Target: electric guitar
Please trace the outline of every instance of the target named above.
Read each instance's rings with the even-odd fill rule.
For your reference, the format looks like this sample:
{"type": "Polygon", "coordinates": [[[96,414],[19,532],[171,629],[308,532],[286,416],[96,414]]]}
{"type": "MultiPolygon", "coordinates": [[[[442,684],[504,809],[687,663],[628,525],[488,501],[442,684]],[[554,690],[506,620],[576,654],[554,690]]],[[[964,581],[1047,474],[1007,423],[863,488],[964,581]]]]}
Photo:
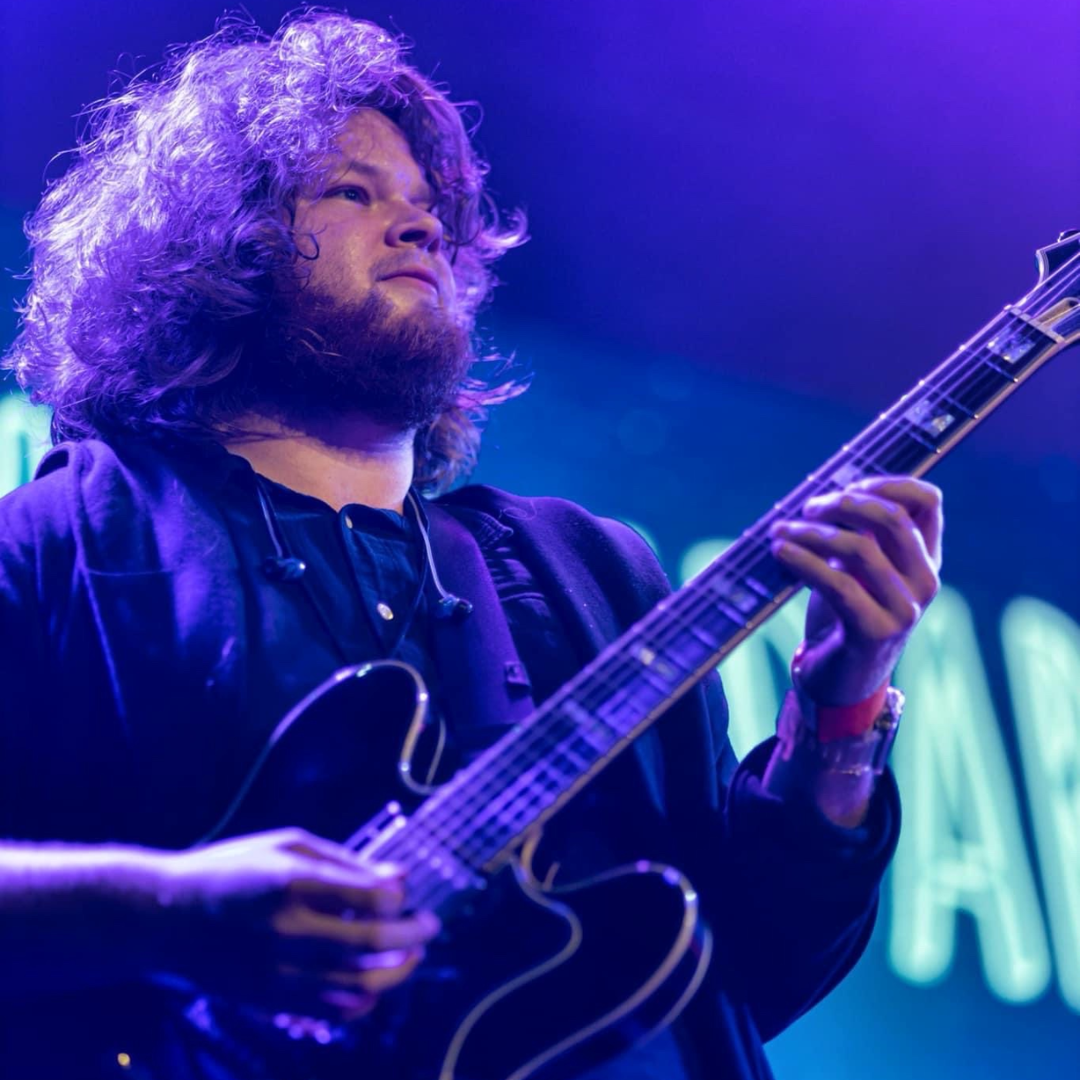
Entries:
{"type": "MultiPolygon", "coordinates": [[[[1008,307],[748,529],[711,565],[641,619],[525,720],[436,789],[421,783],[417,750],[427,732],[426,692],[416,671],[397,661],[341,669],[297,705],[279,725],[228,812],[208,840],[294,824],[342,842],[366,859],[404,867],[411,906],[441,914],[450,943],[432,943],[426,966],[435,973],[399,1017],[389,993],[369,1021],[347,1032],[294,1017],[293,1037],[355,1043],[356,1076],[423,1080],[558,1080],[615,1055],[678,1017],[707,974],[713,944],[692,884],[674,867],[639,861],[579,882],[539,881],[532,864],[542,826],[637,737],[796,591],[799,583],[770,556],[767,531],[774,519],[796,516],[809,496],[839,489],[857,479],[880,474],[922,475],[1052,356],[1080,339],[1080,237],[1071,232],[1038,252],[1039,281],[1030,293],[1008,307]],[[453,957],[481,958],[478,970],[454,965],[453,957]],[[496,940],[493,925],[512,928],[496,940]],[[380,724],[360,723],[374,713],[380,724]]],[[[211,1003],[239,1040],[263,1019],[211,1003]]]]}

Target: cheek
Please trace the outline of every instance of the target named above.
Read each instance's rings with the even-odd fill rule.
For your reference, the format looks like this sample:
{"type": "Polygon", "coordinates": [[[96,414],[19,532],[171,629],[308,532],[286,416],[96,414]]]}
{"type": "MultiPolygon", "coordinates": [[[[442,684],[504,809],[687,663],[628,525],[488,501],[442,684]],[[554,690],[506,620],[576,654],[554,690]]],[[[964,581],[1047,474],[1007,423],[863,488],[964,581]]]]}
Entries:
{"type": "Polygon", "coordinates": [[[312,279],[317,282],[353,291],[358,290],[368,291],[373,285],[372,260],[363,242],[355,237],[334,235],[327,229],[319,237],[319,256],[311,262],[312,279]]]}

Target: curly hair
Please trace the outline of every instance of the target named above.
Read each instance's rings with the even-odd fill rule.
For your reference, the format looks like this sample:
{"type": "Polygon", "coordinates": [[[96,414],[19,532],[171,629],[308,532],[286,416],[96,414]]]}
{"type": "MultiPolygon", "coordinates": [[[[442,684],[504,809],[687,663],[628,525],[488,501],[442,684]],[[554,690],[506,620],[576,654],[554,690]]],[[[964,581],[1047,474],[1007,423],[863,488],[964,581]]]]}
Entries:
{"type": "Polygon", "coordinates": [[[475,316],[494,288],[493,262],[527,238],[521,211],[504,220],[484,186],[488,166],[474,150],[459,107],[405,60],[407,45],[377,26],[325,9],[305,8],[287,18],[271,37],[244,16],[226,19],[209,38],[169,54],[156,77],[144,75],[87,111],[89,126],[70,167],[47,191],[26,224],[32,258],[18,335],[3,361],[35,402],[52,406],[52,441],[162,431],[192,439],[218,438],[245,411],[243,371],[255,358],[261,322],[274,299],[274,277],[301,257],[289,217],[298,191],[321,184],[335,139],[357,108],[375,108],[399,125],[435,192],[474,359],[491,362],[502,382],[468,376],[460,383],[454,403],[415,436],[416,482],[428,493],[444,491],[474,466],[487,407],[523,392],[526,382],[506,376],[507,361],[497,355],[479,356],[475,316]]]}

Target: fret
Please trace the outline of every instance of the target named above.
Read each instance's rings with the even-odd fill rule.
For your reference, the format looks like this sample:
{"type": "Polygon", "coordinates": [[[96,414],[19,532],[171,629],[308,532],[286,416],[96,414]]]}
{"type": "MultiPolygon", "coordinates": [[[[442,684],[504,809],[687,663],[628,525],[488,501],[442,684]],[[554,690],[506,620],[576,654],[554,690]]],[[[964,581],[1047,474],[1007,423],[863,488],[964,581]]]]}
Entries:
{"type": "Polygon", "coordinates": [[[894,438],[887,446],[881,456],[888,472],[895,474],[904,474],[916,471],[928,457],[935,453],[936,449],[924,439],[917,438],[907,430],[897,429],[898,438],[894,438]]]}
{"type": "MultiPolygon", "coordinates": [[[[931,453],[937,453],[938,449],[936,443],[930,438],[926,437],[929,433],[909,420],[905,420],[896,425],[895,430],[901,435],[914,440],[931,453]]],[[[938,434],[944,434],[941,430],[938,434]]]]}
{"type": "Polygon", "coordinates": [[[737,621],[741,615],[744,626],[747,616],[754,614],[759,606],[759,598],[736,579],[724,576],[718,576],[709,581],[709,587],[717,598],[718,606],[730,617],[737,621]]]}
{"type": "Polygon", "coordinates": [[[590,740],[599,751],[605,752],[615,740],[621,737],[621,732],[607,724],[595,711],[587,710],[570,697],[559,706],[574,725],[574,730],[590,740]]]}
{"type": "Polygon", "coordinates": [[[728,621],[740,629],[744,628],[748,625],[748,621],[742,613],[730,606],[722,599],[714,599],[714,604],[728,621]]]}
{"type": "Polygon", "coordinates": [[[595,707],[593,711],[606,723],[623,734],[628,730],[624,718],[628,710],[633,711],[635,703],[635,696],[640,693],[641,687],[639,683],[628,683],[617,693],[608,697],[595,707]]]}
{"type": "Polygon", "coordinates": [[[877,467],[875,458],[868,453],[864,453],[860,445],[856,450],[856,444],[847,444],[841,450],[837,457],[843,457],[843,464],[837,469],[831,472],[828,478],[828,482],[839,487],[845,486],[853,480],[861,478],[872,473],[880,472],[877,467]],[[842,470],[846,474],[842,477],[839,475],[842,470]]]}
{"type": "Polygon", "coordinates": [[[1004,317],[1006,323],[984,346],[985,350],[995,355],[1014,374],[1026,368],[1048,346],[1054,344],[1056,335],[1040,327],[1026,315],[1014,309],[1008,309],[1008,314],[1004,317]]]}
{"type": "Polygon", "coordinates": [[[838,491],[851,483],[862,478],[866,473],[866,466],[849,461],[840,466],[824,481],[823,485],[838,491]]]}
{"type": "Polygon", "coordinates": [[[1012,318],[1023,321],[1029,326],[1040,336],[1059,345],[1065,343],[1065,338],[1054,330],[1041,324],[1033,317],[1015,305],[1007,305],[1005,309],[1012,318]]]}
{"type": "MultiPolygon", "coordinates": [[[[662,697],[671,691],[678,680],[665,675],[654,667],[650,665],[640,667],[636,677],[645,681],[650,687],[659,692],[662,697]]],[[[671,675],[676,674],[672,670],[671,675]]]]}
{"type": "Polygon", "coordinates": [[[601,756],[606,753],[617,739],[617,734],[612,729],[586,710],[574,705],[577,717],[578,737],[584,741],[589,751],[595,756],[601,756]]]}
{"type": "Polygon", "coordinates": [[[746,586],[767,602],[772,602],[774,597],[774,593],[756,578],[748,574],[741,577],[746,586]]]}
{"type": "Polygon", "coordinates": [[[978,412],[969,408],[967,404],[959,397],[954,392],[948,393],[944,391],[936,391],[942,400],[951,408],[962,414],[965,419],[978,419],[978,412]]]}
{"type": "Polygon", "coordinates": [[[984,367],[994,370],[1002,376],[1006,383],[1017,383],[1019,380],[1014,374],[994,361],[983,357],[981,362],[984,367]]]}
{"type": "MultiPolygon", "coordinates": [[[[923,435],[929,436],[931,440],[938,439],[948,431],[957,420],[956,414],[941,406],[940,402],[936,404],[927,397],[915,404],[905,412],[904,419],[914,430],[913,434],[922,441],[923,435]]],[[[936,452],[936,444],[932,441],[927,444],[929,448],[936,452]]]]}
{"type": "Polygon", "coordinates": [[[684,677],[699,669],[704,662],[718,649],[720,642],[713,637],[706,645],[688,626],[673,627],[666,636],[662,651],[667,661],[680,670],[680,677],[684,677]]]}
{"type": "Polygon", "coordinates": [[[711,652],[716,650],[721,644],[721,639],[707,633],[700,624],[695,624],[684,627],[687,633],[688,633],[711,652]]]}
{"type": "Polygon", "coordinates": [[[958,385],[950,387],[949,396],[956,403],[970,412],[973,418],[982,412],[990,401],[1003,389],[1013,383],[1013,377],[997,368],[993,363],[989,363],[984,360],[973,370],[965,375],[964,379],[958,385]]]}
{"type": "Polygon", "coordinates": [[[650,639],[650,644],[643,640],[629,650],[630,657],[640,666],[640,670],[650,671],[669,681],[678,674],[667,655],[663,646],[654,642],[650,639]]]}
{"type": "MultiPolygon", "coordinates": [[[[767,559],[759,562],[753,569],[755,587],[762,589],[761,595],[766,596],[769,603],[773,602],[777,594],[790,586],[797,579],[770,555],[767,559]]],[[[751,583],[748,576],[747,583],[751,583]]]]}

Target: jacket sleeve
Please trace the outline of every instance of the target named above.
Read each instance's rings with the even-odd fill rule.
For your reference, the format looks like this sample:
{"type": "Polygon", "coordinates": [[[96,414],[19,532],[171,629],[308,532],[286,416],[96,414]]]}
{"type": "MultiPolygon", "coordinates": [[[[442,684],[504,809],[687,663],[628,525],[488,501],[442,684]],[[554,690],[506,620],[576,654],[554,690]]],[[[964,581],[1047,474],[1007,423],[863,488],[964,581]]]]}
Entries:
{"type": "Polygon", "coordinates": [[[900,827],[900,801],[891,771],[881,776],[865,824],[851,830],[831,823],[811,801],[791,805],[763,791],[761,780],[776,741],[772,738],[747,754],[724,791],[720,870],[722,877],[715,907],[724,928],[721,955],[740,996],[748,1004],[764,1040],[775,1036],[833,989],[861,957],[875,925],[880,882],[895,849],[900,827]]]}

